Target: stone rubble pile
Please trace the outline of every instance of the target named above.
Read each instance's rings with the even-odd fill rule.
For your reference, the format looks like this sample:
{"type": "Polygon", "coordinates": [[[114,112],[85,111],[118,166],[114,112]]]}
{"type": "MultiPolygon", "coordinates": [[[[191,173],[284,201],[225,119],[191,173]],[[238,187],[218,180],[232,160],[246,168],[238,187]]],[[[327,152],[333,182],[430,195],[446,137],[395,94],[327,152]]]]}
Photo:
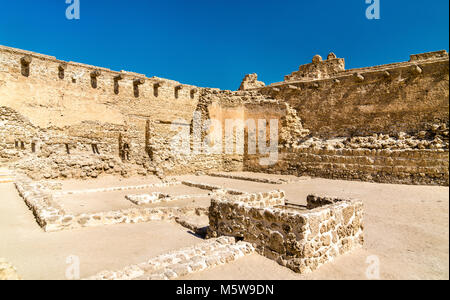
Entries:
{"type": "Polygon", "coordinates": [[[427,149],[432,150],[440,150],[449,151],[449,140],[447,124],[444,123],[438,124],[429,125],[430,129],[427,131],[420,131],[414,135],[410,135],[401,131],[393,136],[386,134],[374,134],[371,136],[359,136],[344,138],[338,138],[330,140],[323,140],[316,137],[312,137],[308,139],[300,141],[294,145],[294,148],[311,148],[332,150],[335,149],[363,149],[376,150],[380,149],[395,150],[412,150],[416,149],[423,150],[427,149]]]}

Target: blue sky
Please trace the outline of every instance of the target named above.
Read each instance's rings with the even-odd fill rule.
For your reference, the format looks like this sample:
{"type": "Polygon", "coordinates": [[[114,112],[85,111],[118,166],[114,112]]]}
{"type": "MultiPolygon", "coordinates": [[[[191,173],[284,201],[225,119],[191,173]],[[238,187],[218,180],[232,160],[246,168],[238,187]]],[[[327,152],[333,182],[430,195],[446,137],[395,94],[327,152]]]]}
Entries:
{"type": "Polygon", "coordinates": [[[117,70],[126,70],[176,80],[187,84],[236,90],[245,74],[257,72],[261,81],[268,83],[282,81],[284,76],[294,71],[302,64],[309,63],[316,53],[325,57],[331,51],[346,59],[347,69],[408,60],[410,54],[444,49],[448,50],[449,40],[449,0],[380,0],[381,14],[379,20],[367,20],[365,12],[368,5],[364,0],[307,0],[157,0],[80,0],[80,20],[67,20],[65,14],[68,4],[63,0],[0,0],[0,45],[15,47],[55,56],[60,59],[92,64],[117,70]]]}

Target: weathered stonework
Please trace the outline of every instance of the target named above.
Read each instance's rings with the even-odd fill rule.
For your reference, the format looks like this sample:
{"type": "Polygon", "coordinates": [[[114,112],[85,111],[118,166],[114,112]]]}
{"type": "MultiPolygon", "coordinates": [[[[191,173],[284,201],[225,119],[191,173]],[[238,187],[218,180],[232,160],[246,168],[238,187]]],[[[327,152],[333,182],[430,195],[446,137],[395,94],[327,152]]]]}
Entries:
{"type": "Polygon", "coordinates": [[[4,259],[0,258],[0,280],[18,280],[22,279],[18,276],[16,269],[9,263],[4,259]]]}
{"type": "Polygon", "coordinates": [[[239,89],[240,90],[247,90],[251,89],[264,87],[265,85],[263,82],[259,81],[258,80],[258,75],[256,74],[249,74],[244,77],[244,78],[239,89]]]}
{"type": "Polygon", "coordinates": [[[193,247],[182,249],[158,256],[138,265],[129,266],[119,271],[103,271],[96,275],[87,278],[87,280],[130,280],[134,279],[147,280],[172,280],[193,273],[202,271],[229,263],[254,252],[254,248],[251,244],[243,242],[236,242],[234,238],[221,237],[217,239],[212,239],[193,247]]]}
{"type": "Polygon", "coordinates": [[[295,72],[290,75],[285,76],[285,81],[305,80],[322,79],[328,78],[341,72],[345,70],[345,63],[344,59],[340,58],[336,58],[334,54],[330,53],[327,60],[323,61],[319,55],[314,56],[312,63],[300,66],[299,71],[295,72]]]}
{"type": "MultiPolygon", "coordinates": [[[[122,209],[122,210],[92,213],[72,214],[63,210],[53,199],[53,195],[42,189],[41,185],[37,184],[26,178],[19,178],[15,184],[19,194],[33,213],[39,225],[47,232],[73,229],[85,227],[91,227],[126,223],[128,224],[148,222],[160,220],[174,220],[180,216],[191,214],[197,214],[195,215],[205,214],[207,210],[200,208],[180,208],[176,207],[140,208],[122,209]]],[[[118,188],[103,189],[106,190],[114,190],[118,188]]],[[[75,192],[67,192],[70,194],[75,192]]]]}
{"type": "Polygon", "coordinates": [[[330,52],[326,60],[316,55],[311,63],[302,66],[283,81],[266,86],[257,80],[256,74],[247,75],[239,91],[222,91],[218,89],[197,87],[170,80],[124,71],[118,72],[103,68],[59,60],[54,57],[12,48],[0,46],[0,162],[22,171],[35,180],[62,179],[91,179],[107,174],[121,176],[145,175],[154,174],[162,178],[168,175],[241,171],[264,172],[393,183],[448,185],[449,121],[449,58],[446,50],[411,55],[409,61],[378,66],[346,70],[344,60],[330,52]],[[279,159],[275,165],[263,166],[260,162],[261,156],[247,153],[208,153],[202,139],[207,139],[210,146],[219,143],[237,145],[237,136],[225,136],[226,120],[243,121],[235,127],[245,132],[245,137],[254,136],[247,130],[246,121],[267,120],[278,120],[279,159]],[[201,132],[200,137],[192,136],[189,142],[190,150],[175,151],[171,147],[173,139],[181,129],[191,134],[207,120],[215,120],[222,124],[222,130],[201,132]],[[201,114],[199,118],[194,117],[194,112],[201,114]]]}
{"type": "Polygon", "coordinates": [[[307,199],[307,210],[294,206],[284,204],[284,192],[275,192],[275,193],[240,196],[234,197],[219,195],[212,199],[209,214],[210,223],[209,236],[232,236],[253,244],[257,252],[299,273],[304,273],[312,271],[336,257],[362,245],[364,241],[363,232],[363,206],[362,201],[310,195],[307,199]]]}
{"type": "Polygon", "coordinates": [[[246,169],[252,171],[298,175],[307,174],[311,176],[334,179],[359,180],[383,183],[417,184],[432,185],[449,185],[448,171],[449,165],[449,152],[444,150],[425,150],[353,149],[335,149],[299,148],[283,151],[279,155],[279,159],[275,165],[268,167],[261,167],[259,163],[259,155],[249,156],[246,162],[246,169]]]}

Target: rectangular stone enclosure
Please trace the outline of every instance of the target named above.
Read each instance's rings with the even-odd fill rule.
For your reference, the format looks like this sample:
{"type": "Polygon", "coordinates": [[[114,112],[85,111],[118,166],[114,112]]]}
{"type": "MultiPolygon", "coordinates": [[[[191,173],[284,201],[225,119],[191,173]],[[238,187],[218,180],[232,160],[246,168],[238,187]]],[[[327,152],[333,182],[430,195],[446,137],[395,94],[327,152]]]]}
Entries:
{"type": "Polygon", "coordinates": [[[222,236],[232,236],[253,244],[259,253],[298,273],[307,273],[330,261],[335,257],[363,245],[364,241],[363,232],[363,205],[362,201],[350,199],[342,199],[312,195],[307,197],[307,207],[286,204],[283,190],[269,193],[249,194],[243,196],[217,195],[213,197],[209,212],[210,228],[209,236],[213,237],[222,236]]]}

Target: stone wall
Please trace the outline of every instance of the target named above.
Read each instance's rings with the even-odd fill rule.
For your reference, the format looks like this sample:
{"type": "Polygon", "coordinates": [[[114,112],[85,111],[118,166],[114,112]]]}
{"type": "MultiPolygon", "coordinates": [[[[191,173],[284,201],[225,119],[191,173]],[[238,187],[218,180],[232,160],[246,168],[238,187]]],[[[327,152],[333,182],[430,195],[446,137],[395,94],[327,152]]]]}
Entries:
{"type": "Polygon", "coordinates": [[[295,108],[305,127],[316,137],[326,138],[356,136],[369,136],[373,134],[395,134],[401,132],[414,134],[424,130],[427,125],[444,123],[448,124],[449,118],[449,62],[448,53],[444,52],[416,55],[407,62],[336,72],[324,79],[307,77],[303,79],[295,78],[289,78],[285,81],[258,89],[262,93],[279,100],[285,101],[295,108]]]}
{"type": "Polygon", "coordinates": [[[118,271],[103,271],[86,279],[90,280],[172,280],[194,273],[199,272],[229,263],[247,255],[254,253],[254,247],[248,243],[242,242],[236,242],[234,238],[221,237],[221,238],[209,240],[198,245],[163,254],[156,257],[152,258],[145,262],[137,265],[132,265],[118,271]]]}
{"type": "MultiPolygon", "coordinates": [[[[94,213],[73,214],[66,211],[54,201],[52,194],[46,190],[41,184],[33,182],[27,178],[18,178],[15,183],[18,192],[34,215],[38,224],[47,232],[52,232],[71,229],[119,224],[125,223],[129,224],[163,220],[173,220],[181,216],[192,214],[200,215],[206,213],[206,210],[199,208],[180,208],[174,207],[144,208],[134,208],[94,213]]],[[[158,187],[175,185],[180,183],[171,182],[173,183],[158,184],[152,185],[158,187]]],[[[102,191],[107,191],[116,190],[115,188],[107,188],[102,191]]],[[[142,189],[142,186],[136,186],[134,189],[142,189]]],[[[134,187],[126,187],[130,191],[134,187]]],[[[88,193],[94,191],[84,191],[88,193]]]]}
{"type": "MultiPolygon", "coordinates": [[[[273,103],[264,101],[267,97],[251,92],[235,92],[184,85],[174,81],[124,71],[118,72],[103,68],[58,60],[54,57],[16,49],[0,46],[0,153],[0,159],[7,162],[21,160],[16,166],[38,180],[48,174],[53,178],[94,178],[104,173],[130,175],[193,173],[199,171],[233,171],[242,170],[243,158],[242,153],[226,154],[221,153],[211,154],[205,151],[202,144],[199,152],[187,151],[175,151],[171,148],[172,140],[183,130],[191,134],[189,143],[192,151],[196,142],[193,136],[196,124],[194,111],[203,114],[199,122],[210,120],[210,112],[218,112],[223,118],[236,116],[236,108],[241,106],[246,112],[245,103],[259,103],[260,108],[266,105],[272,107],[273,103]],[[84,166],[77,167],[75,160],[83,161],[84,166]],[[104,155],[99,160],[98,154],[104,155]]],[[[207,132],[200,137],[206,139],[207,132]]]]}
{"type": "Polygon", "coordinates": [[[173,81],[125,71],[118,72],[103,68],[71,62],[65,62],[46,55],[0,46],[0,163],[11,163],[35,179],[62,178],[95,178],[103,174],[115,174],[125,176],[155,174],[160,176],[202,172],[229,171],[259,171],[384,182],[448,185],[449,117],[449,75],[448,52],[442,51],[411,55],[410,61],[357,69],[345,70],[345,61],[331,53],[326,60],[316,55],[312,63],[304,65],[280,82],[264,87],[253,73],[245,77],[243,90],[233,92],[210,88],[201,88],[173,81]],[[263,166],[257,155],[247,153],[249,148],[248,137],[255,139],[255,133],[264,130],[267,138],[271,132],[270,127],[260,128],[258,120],[278,120],[278,143],[280,158],[276,165],[263,166]],[[187,148],[172,149],[173,141],[182,133],[188,136],[187,148]],[[240,143],[238,134],[227,135],[227,121],[233,122],[231,129],[236,132],[244,132],[244,142],[240,143]],[[247,127],[253,121],[256,125],[255,132],[250,132],[247,127]],[[209,129],[203,123],[213,121],[209,129]]]}
{"type": "Polygon", "coordinates": [[[305,65],[281,82],[254,90],[280,101],[286,101],[291,109],[295,110],[305,134],[281,147],[279,159],[276,165],[266,167],[259,164],[259,155],[249,155],[245,157],[244,170],[276,173],[315,176],[336,179],[361,180],[391,183],[449,185],[448,163],[449,141],[449,71],[448,54],[445,50],[427,53],[411,55],[409,62],[405,62],[359,69],[345,70],[343,61],[330,54],[328,60],[324,61],[319,57],[314,58],[313,63],[305,65]]]}
{"type": "Polygon", "coordinates": [[[436,185],[449,185],[449,152],[443,150],[439,151],[427,150],[385,150],[351,149],[332,150],[308,148],[287,149],[280,152],[278,162],[274,165],[265,167],[260,165],[258,155],[248,156],[245,162],[245,170],[280,174],[303,175],[308,175],[317,177],[335,179],[356,180],[385,183],[436,185]]]}
{"type": "MultiPolygon", "coordinates": [[[[209,231],[209,236],[232,236],[253,244],[257,252],[297,272],[302,273],[311,272],[335,257],[362,245],[364,241],[363,232],[363,205],[361,201],[311,195],[307,197],[308,209],[287,205],[283,205],[278,201],[271,203],[265,200],[259,205],[243,202],[237,197],[216,195],[212,200],[209,213],[210,224],[209,231]]],[[[257,199],[258,195],[247,195],[246,197],[257,199]]]]}

